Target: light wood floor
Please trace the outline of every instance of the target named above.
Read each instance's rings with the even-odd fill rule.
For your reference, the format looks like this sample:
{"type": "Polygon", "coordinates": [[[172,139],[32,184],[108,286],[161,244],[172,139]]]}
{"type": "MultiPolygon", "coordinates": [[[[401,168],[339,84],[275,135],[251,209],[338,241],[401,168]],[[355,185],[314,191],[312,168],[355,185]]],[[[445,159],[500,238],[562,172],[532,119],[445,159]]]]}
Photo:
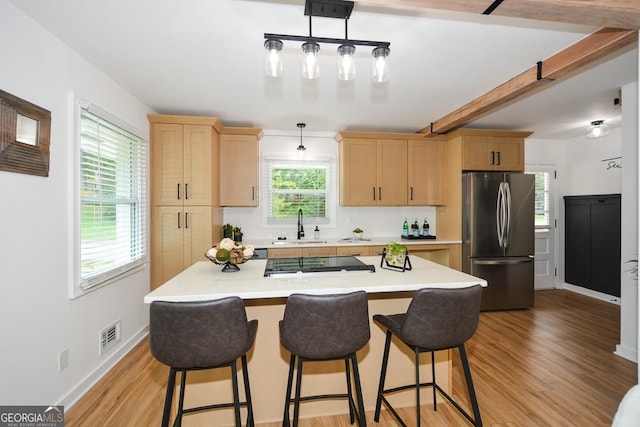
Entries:
{"type": "MultiPolygon", "coordinates": [[[[619,342],[619,326],[620,310],[618,306],[563,290],[536,291],[535,309],[529,310],[482,313],[478,331],[466,345],[484,426],[610,426],[618,404],[627,390],[637,382],[637,365],[612,353],[619,342]]],[[[149,353],[148,341],[144,340],[80,401],[66,412],[65,426],[111,426],[160,426],[168,368],[158,363],[149,353]]],[[[449,404],[438,404],[437,412],[429,405],[421,406],[423,425],[436,426],[470,426],[449,404]]],[[[453,394],[464,408],[469,408],[457,352],[454,352],[453,394]]],[[[300,421],[301,427],[319,426],[340,427],[350,426],[348,416],[318,418],[300,421]]],[[[374,424],[373,413],[366,413],[369,425],[398,426],[384,410],[380,423],[374,424]]],[[[415,425],[415,409],[409,408],[399,411],[409,426],[415,425]]],[[[267,423],[259,427],[277,427],[281,423],[267,423]]],[[[254,399],[259,397],[259,391],[255,390],[254,399]]]]}

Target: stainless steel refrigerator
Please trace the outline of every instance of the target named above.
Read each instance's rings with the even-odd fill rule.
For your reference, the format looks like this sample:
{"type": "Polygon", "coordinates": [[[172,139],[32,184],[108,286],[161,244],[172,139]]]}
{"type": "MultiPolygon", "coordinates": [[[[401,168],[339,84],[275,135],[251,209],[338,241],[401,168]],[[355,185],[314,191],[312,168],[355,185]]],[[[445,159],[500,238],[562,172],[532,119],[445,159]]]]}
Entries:
{"type": "Polygon", "coordinates": [[[462,216],[463,220],[462,239],[463,272],[486,279],[489,285],[483,291],[481,310],[492,310],[520,309],[534,307],[534,176],[521,173],[487,172],[463,172],[462,198],[462,216]]]}

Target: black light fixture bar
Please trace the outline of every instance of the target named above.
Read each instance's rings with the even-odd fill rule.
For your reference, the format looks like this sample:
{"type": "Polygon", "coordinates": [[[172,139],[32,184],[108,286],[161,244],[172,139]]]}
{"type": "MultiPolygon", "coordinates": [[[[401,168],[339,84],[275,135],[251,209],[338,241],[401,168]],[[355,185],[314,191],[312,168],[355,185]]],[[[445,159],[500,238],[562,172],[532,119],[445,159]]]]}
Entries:
{"type": "Polygon", "coordinates": [[[342,44],[349,44],[361,46],[388,47],[390,46],[390,42],[346,39],[329,38],[323,37],[290,35],[278,34],[264,33],[264,39],[272,39],[294,41],[305,42],[311,40],[319,43],[342,44]]]}

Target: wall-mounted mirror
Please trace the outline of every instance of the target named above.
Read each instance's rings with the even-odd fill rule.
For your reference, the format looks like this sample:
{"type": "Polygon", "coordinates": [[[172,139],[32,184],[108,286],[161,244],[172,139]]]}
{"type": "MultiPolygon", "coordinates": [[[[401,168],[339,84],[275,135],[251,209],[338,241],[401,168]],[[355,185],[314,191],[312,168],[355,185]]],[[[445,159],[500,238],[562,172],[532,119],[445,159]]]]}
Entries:
{"type": "Polygon", "coordinates": [[[48,176],[49,170],[49,155],[51,116],[50,112],[36,105],[0,90],[0,170],[42,176],[48,176]]]}

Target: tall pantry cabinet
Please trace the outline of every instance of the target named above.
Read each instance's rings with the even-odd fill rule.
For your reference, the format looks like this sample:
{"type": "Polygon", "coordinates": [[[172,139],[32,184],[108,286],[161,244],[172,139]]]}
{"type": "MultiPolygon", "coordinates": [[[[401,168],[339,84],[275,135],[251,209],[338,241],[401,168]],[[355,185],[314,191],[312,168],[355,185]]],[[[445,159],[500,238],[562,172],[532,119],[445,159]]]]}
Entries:
{"type": "Polygon", "coordinates": [[[194,263],[203,259],[205,252],[213,246],[214,237],[221,234],[222,215],[218,200],[218,175],[219,135],[223,126],[217,118],[167,115],[149,115],[151,130],[151,261],[152,267],[151,289],[155,289],[194,263]]]}

